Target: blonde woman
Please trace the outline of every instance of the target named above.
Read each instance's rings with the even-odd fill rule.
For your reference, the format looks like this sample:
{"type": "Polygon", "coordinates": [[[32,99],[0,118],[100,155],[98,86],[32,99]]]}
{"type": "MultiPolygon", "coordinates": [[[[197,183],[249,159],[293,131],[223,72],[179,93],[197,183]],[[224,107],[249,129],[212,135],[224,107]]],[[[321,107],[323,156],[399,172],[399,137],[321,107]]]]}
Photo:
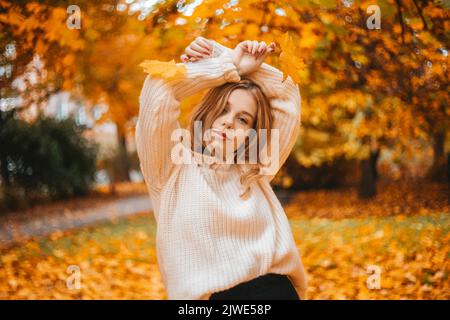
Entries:
{"type": "Polygon", "coordinates": [[[147,76],[140,95],[140,108],[136,131],[136,144],[141,167],[153,206],[157,226],[156,243],[158,264],[169,299],[303,299],[307,284],[307,277],[285,213],[270,184],[276,172],[288,157],[299,133],[301,100],[298,86],[289,77],[283,82],[283,72],[263,62],[275,48],[275,44],[248,40],[240,43],[232,50],[212,40],[198,37],[186,49],[180,59],[186,68],[186,74],[171,80],[147,76]],[[180,101],[203,90],[208,90],[193,112],[188,130],[182,130],[179,125],[180,101]],[[268,150],[274,142],[278,147],[269,158],[278,157],[276,170],[267,170],[267,153],[261,153],[262,149],[268,150]],[[249,149],[256,144],[264,146],[258,150],[256,161],[250,161],[249,149]],[[245,154],[245,161],[236,161],[238,151],[245,154]],[[263,128],[270,132],[262,140],[259,135],[263,128]],[[203,130],[199,133],[194,124],[201,124],[203,130]],[[179,132],[185,133],[177,141],[179,132]],[[181,154],[183,161],[176,157],[181,154]]]}

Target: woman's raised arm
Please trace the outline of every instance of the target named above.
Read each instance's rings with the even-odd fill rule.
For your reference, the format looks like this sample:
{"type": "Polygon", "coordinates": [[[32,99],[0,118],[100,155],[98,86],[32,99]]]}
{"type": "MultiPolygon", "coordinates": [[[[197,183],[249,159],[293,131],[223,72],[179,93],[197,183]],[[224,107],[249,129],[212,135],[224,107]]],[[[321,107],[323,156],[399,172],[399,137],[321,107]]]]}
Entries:
{"type": "MultiPolygon", "coordinates": [[[[255,71],[244,76],[253,81],[260,86],[265,94],[268,98],[271,104],[274,121],[272,128],[279,129],[279,156],[278,167],[275,171],[277,172],[286,161],[295,144],[300,130],[301,118],[301,98],[299,86],[293,82],[292,78],[288,76],[283,83],[283,72],[276,68],[266,63],[262,63],[260,67],[255,71]]],[[[213,40],[209,39],[213,45],[213,57],[218,56],[226,52],[230,52],[233,50],[213,40]]],[[[272,174],[267,174],[269,182],[274,178],[275,174],[270,167],[272,174]]]]}
{"type": "Polygon", "coordinates": [[[171,151],[176,142],[171,141],[171,133],[180,127],[178,120],[180,113],[180,101],[202,90],[222,85],[227,82],[240,82],[240,77],[229,53],[224,53],[214,57],[192,62],[183,63],[186,67],[186,72],[184,76],[169,80],[160,78],[155,78],[149,75],[145,79],[139,99],[140,108],[136,126],[135,139],[141,170],[148,188],[154,191],[159,192],[176,166],[171,160],[171,151]]]}

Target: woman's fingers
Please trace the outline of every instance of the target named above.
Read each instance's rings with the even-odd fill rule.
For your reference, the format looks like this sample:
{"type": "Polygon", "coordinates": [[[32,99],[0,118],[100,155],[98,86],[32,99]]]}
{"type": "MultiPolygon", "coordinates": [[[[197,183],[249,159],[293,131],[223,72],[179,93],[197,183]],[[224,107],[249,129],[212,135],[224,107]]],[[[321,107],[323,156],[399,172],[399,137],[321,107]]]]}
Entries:
{"type": "Polygon", "coordinates": [[[241,42],[241,44],[244,52],[247,52],[252,55],[255,55],[255,57],[258,57],[266,51],[273,52],[275,49],[275,43],[273,42],[272,41],[270,45],[267,45],[265,41],[257,42],[259,41],[253,40],[248,40],[241,42]]]}
{"type": "Polygon", "coordinates": [[[241,49],[241,51],[245,53],[246,52],[250,52],[251,41],[247,40],[240,42],[237,47],[240,49],[241,49]]]}
{"type": "Polygon", "coordinates": [[[198,43],[194,43],[190,46],[192,50],[196,51],[196,52],[205,56],[208,56],[210,53],[208,49],[206,49],[198,43]]]}
{"type": "Polygon", "coordinates": [[[182,62],[188,62],[189,60],[189,58],[186,54],[182,54],[180,58],[182,62]]]}
{"type": "Polygon", "coordinates": [[[275,49],[275,42],[271,42],[268,46],[265,41],[259,42],[255,40],[246,40],[241,42],[235,47],[234,52],[233,58],[236,63],[240,63],[241,59],[242,59],[244,54],[252,55],[256,63],[261,63],[266,58],[268,54],[273,52],[275,49]]]}
{"type": "Polygon", "coordinates": [[[253,41],[249,40],[247,40],[246,42],[245,40],[245,45],[246,51],[247,53],[252,54],[253,46],[253,41]]]}
{"type": "Polygon", "coordinates": [[[251,53],[252,41],[248,40],[247,39],[244,43],[244,48],[245,48],[247,53],[251,53]]]}
{"type": "Polygon", "coordinates": [[[199,60],[198,58],[187,56],[189,55],[183,54],[180,58],[182,62],[193,62],[199,60]]]}
{"type": "Polygon", "coordinates": [[[260,53],[264,50],[265,50],[267,46],[265,42],[263,41],[262,40],[259,44],[258,51],[258,53],[260,53]]]}
{"type": "Polygon", "coordinates": [[[254,55],[255,55],[257,48],[258,50],[258,45],[259,45],[258,41],[254,40],[252,42],[252,49],[251,54],[254,55]]]}
{"type": "Polygon", "coordinates": [[[186,47],[185,52],[182,56],[182,58],[181,58],[183,62],[190,61],[196,61],[203,58],[207,58],[211,56],[213,48],[213,47],[209,40],[202,37],[198,37],[193,41],[191,42],[189,46],[186,47]]]}
{"type": "Polygon", "coordinates": [[[260,55],[264,60],[270,52],[271,54],[275,49],[276,45],[273,41],[260,55]]]}
{"type": "Polygon", "coordinates": [[[185,53],[190,57],[203,58],[203,54],[200,53],[195,50],[193,50],[190,46],[186,48],[185,53]]]}
{"type": "Polygon", "coordinates": [[[266,43],[263,41],[261,42],[260,42],[257,52],[256,57],[258,58],[263,54],[264,54],[265,51],[267,47],[266,43]]]}
{"type": "Polygon", "coordinates": [[[206,39],[202,37],[197,37],[195,41],[195,43],[196,43],[208,52],[212,52],[213,46],[212,48],[212,44],[206,39]]]}

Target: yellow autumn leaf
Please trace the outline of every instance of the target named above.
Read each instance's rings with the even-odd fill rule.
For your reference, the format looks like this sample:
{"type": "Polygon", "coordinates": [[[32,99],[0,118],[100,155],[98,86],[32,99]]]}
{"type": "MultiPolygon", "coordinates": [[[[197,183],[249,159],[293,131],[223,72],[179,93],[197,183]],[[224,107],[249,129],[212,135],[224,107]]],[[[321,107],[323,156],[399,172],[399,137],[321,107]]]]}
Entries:
{"type": "Polygon", "coordinates": [[[288,75],[291,76],[294,82],[299,83],[301,82],[300,76],[300,72],[305,69],[305,65],[302,59],[297,56],[298,50],[295,45],[291,37],[287,31],[283,36],[283,38],[280,44],[282,51],[279,57],[280,59],[280,67],[283,74],[283,82],[287,77],[288,75]]]}
{"type": "Polygon", "coordinates": [[[184,76],[186,72],[186,66],[182,63],[175,63],[174,59],[170,60],[172,61],[166,62],[158,60],[146,60],[142,62],[139,66],[143,68],[145,72],[155,77],[160,77],[166,79],[171,79],[179,77],[184,76]]]}
{"type": "Polygon", "coordinates": [[[65,56],[62,60],[63,65],[67,67],[71,66],[75,61],[75,56],[73,54],[69,54],[65,56]]]}

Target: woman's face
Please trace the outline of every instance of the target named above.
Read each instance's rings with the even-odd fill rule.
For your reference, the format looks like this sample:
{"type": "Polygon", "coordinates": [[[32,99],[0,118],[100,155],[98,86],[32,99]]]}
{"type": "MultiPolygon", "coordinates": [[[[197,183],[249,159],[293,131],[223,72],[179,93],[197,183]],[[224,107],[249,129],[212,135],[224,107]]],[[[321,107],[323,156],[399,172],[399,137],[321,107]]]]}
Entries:
{"type": "Polygon", "coordinates": [[[252,95],[247,90],[241,89],[236,89],[231,92],[228,100],[227,105],[222,114],[218,116],[211,126],[210,131],[212,140],[208,142],[216,150],[221,149],[225,160],[227,141],[229,146],[234,146],[233,153],[240,146],[236,143],[242,143],[245,139],[248,130],[254,127],[256,119],[257,109],[256,103],[252,95]],[[230,140],[234,140],[232,144],[230,140]],[[223,135],[225,132],[226,138],[223,135]]]}

